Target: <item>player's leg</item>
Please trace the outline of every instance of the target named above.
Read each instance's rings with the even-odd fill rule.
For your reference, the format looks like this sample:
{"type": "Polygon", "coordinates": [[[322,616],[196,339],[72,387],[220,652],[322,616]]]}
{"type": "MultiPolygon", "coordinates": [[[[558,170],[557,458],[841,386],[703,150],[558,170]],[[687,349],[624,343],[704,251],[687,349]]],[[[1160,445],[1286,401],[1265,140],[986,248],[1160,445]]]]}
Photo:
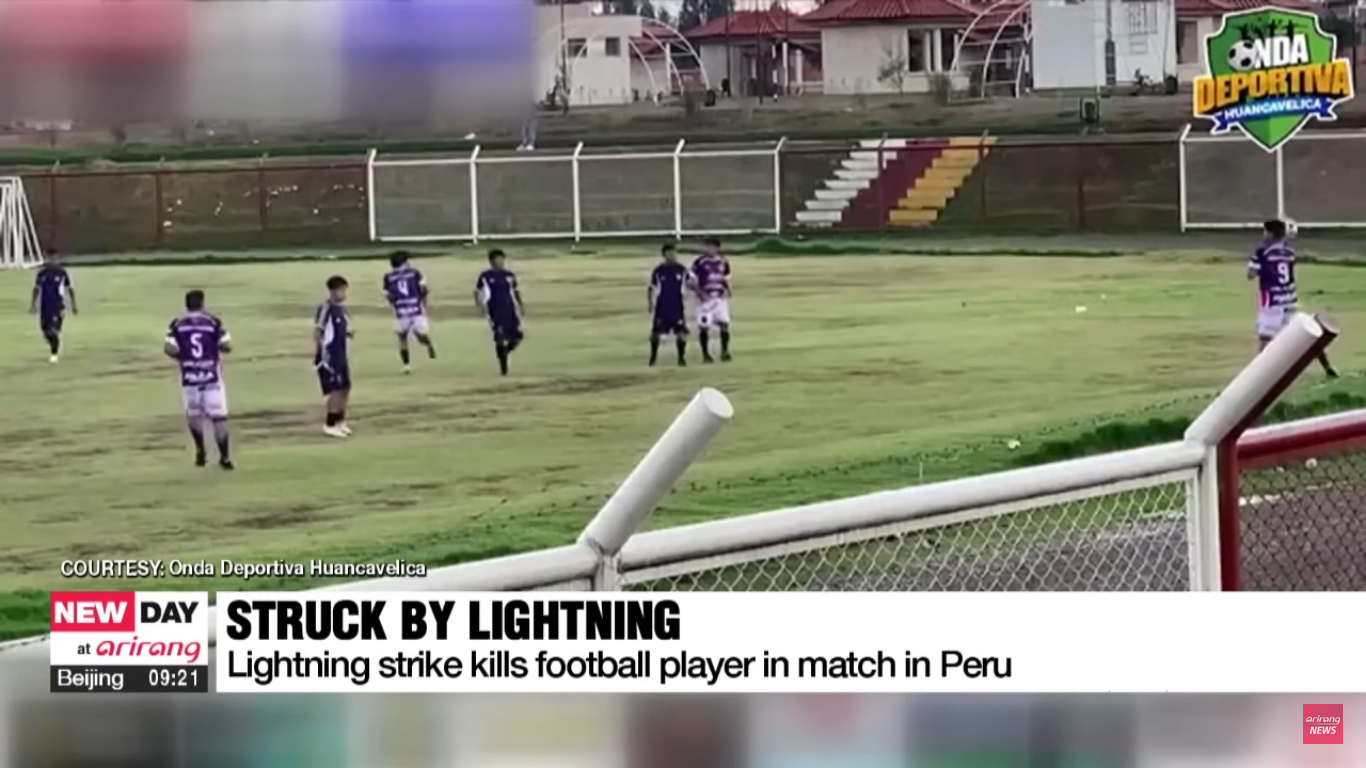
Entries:
{"type": "Polygon", "coordinates": [[[329,436],[343,438],[347,436],[339,427],[341,421],[340,406],[340,394],[338,390],[336,374],[331,369],[319,368],[318,372],[321,390],[324,397],[325,413],[325,421],[323,432],[329,436]]]}
{"type": "Polygon", "coordinates": [[[658,354],[662,341],[662,337],[665,332],[660,315],[656,314],[652,321],[649,339],[649,353],[648,366],[655,366],[657,362],[658,354]]]}
{"type": "Polygon", "coordinates": [[[682,366],[687,366],[688,329],[685,322],[680,322],[673,333],[677,356],[677,365],[682,366]]]}
{"type": "Polygon", "coordinates": [[[1339,374],[1335,368],[1331,363],[1325,351],[1319,353],[1316,358],[1326,375],[1330,378],[1338,378],[1339,374]]]}
{"type": "Polygon", "coordinates": [[[353,433],[348,420],[349,398],[352,386],[349,370],[349,366],[342,366],[338,373],[338,412],[339,420],[337,426],[340,431],[348,437],[353,433]]]}
{"type": "Polygon", "coordinates": [[[409,319],[403,318],[395,320],[395,330],[399,355],[403,371],[405,374],[410,372],[410,356],[409,339],[411,328],[409,319]]]}
{"type": "Polygon", "coordinates": [[[188,430],[190,434],[195,451],[195,465],[201,467],[205,466],[207,462],[207,456],[203,423],[204,419],[203,392],[199,387],[182,387],[182,402],[188,430]]]}
{"type": "Polygon", "coordinates": [[[234,469],[230,454],[230,437],[228,423],[228,413],[225,389],[221,383],[207,388],[202,393],[202,410],[211,422],[219,458],[219,466],[226,470],[234,469]]]}
{"type": "Polygon", "coordinates": [[[704,363],[714,363],[710,350],[710,331],[713,324],[712,311],[715,305],[715,299],[708,299],[703,301],[697,317],[698,333],[698,342],[704,363]]]}
{"type": "Polygon", "coordinates": [[[430,360],[437,357],[435,348],[430,336],[428,320],[424,314],[413,319],[412,332],[418,343],[425,347],[430,360]]]}
{"type": "Polygon", "coordinates": [[[730,344],[731,337],[730,326],[730,319],[728,299],[722,298],[717,300],[717,304],[713,311],[713,321],[718,330],[720,342],[721,360],[725,362],[731,361],[730,344]]]}
{"type": "Polygon", "coordinates": [[[59,312],[55,314],[45,314],[41,320],[40,330],[49,348],[50,355],[49,360],[53,363],[58,362],[61,349],[62,316],[59,312]]]}
{"type": "Polygon", "coordinates": [[[495,325],[493,329],[493,337],[495,352],[499,367],[500,375],[507,376],[509,372],[509,365],[510,353],[507,330],[500,326],[495,325]]]}

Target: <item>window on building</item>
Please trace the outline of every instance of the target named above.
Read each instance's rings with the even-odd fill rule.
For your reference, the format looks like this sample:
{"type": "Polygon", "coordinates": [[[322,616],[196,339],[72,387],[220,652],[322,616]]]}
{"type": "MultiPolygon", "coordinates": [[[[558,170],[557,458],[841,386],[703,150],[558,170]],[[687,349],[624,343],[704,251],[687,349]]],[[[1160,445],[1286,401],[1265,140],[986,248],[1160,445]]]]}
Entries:
{"type": "Polygon", "coordinates": [[[583,55],[587,46],[587,41],[583,38],[568,38],[566,41],[566,48],[567,54],[570,58],[574,58],[583,55]]]}
{"type": "Polygon", "coordinates": [[[1201,63],[1200,40],[1197,22],[1192,20],[1182,20],[1177,22],[1177,62],[1180,65],[1201,63]]]}
{"type": "Polygon", "coordinates": [[[959,42],[961,33],[955,30],[939,29],[940,45],[940,71],[947,72],[951,71],[959,42]]]}
{"type": "Polygon", "coordinates": [[[921,30],[909,30],[907,40],[907,69],[911,72],[923,72],[927,71],[928,58],[927,53],[927,37],[925,32],[921,30]]]}
{"type": "Polygon", "coordinates": [[[605,39],[605,55],[611,57],[617,57],[621,56],[621,39],[616,37],[610,37],[605,39]]]}

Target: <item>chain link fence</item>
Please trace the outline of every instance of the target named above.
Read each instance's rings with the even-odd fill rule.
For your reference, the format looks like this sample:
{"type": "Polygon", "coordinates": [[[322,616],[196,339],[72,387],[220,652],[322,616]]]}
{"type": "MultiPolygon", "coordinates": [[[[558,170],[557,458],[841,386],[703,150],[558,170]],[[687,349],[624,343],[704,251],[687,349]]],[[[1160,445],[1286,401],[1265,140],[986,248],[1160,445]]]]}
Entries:
{"type": "Polygon", "coordinates": [[[778,145],[742,147],[625,152],[576,150],[527,153],[478,153],[468,157],[425,160],[410,158],[376,159],[371,162],[374,231],[377,239],[406,240],[475,239],[479,237],[576,239],[593,237],[772,233],[780,230],[778,145]]]}
{"type": "Polygon", "coordinates": [[[1242,473],[1240,482],[1239,551],[1242,589],[1252,591],[1366,591],[1366,452],[1352,451],[1329,456],[1286,462],[1242,473]]]}
{"type": "Polygon", "coordinates": [[[1189,137],[1181,143],[1180,150],[1184,155],[1182,182],[1184,189],[1183,201],[1186,226],[1193,228],[1218,228],[1257,227],[1262,221],[1280,214],[1281,191],[1276,168],[1276,156],[1240,134],[1232,133],[1225,136],[1189,137]]]}
{"type": "Polygon", "coordinates": [[[802,542],[780,551],[742,553],[727,563],[685,563],[624,573],[624,589],[651,591],[1184,591],[1190,584],[1186,514],[1189,479],[1168,478],[1163,481],[1101,489],[1101,494],[992,511],[989,516],[965,520],[962,514],[929,521],[921,520],[824,540],[802,542]]]}

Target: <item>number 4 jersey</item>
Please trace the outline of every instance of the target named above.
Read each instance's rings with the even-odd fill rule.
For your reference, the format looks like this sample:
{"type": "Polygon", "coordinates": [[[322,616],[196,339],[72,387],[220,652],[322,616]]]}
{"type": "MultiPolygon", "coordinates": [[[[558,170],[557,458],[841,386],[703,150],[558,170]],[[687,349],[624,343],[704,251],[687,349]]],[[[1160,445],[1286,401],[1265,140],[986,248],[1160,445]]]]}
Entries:
{"type": "Polygon", "coordinates": [[[178,316],[169,325],[166,343],[175,347],[183,387],[203,387],[222,383],[222,372],[221,363],[223,346],[230,342],[230,336],[220,320],[210,313],[190,311],[178,316]]]}

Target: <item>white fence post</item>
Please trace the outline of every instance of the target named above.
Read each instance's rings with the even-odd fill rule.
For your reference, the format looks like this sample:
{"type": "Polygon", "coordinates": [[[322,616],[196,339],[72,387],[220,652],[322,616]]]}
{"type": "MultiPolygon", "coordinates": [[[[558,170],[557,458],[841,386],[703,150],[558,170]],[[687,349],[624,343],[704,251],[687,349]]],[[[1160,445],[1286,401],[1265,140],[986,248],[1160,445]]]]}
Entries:
{"type": "Polygon", "coordinates": [[[469,181],[470,203],[471,210],[470,215],[471,238],[474,243],[479,242],[480,232],[480,209],[477,164],[481,149],[481,145],[475,145],[469,160],[469,181]]]}
{"type": "Polygon", "coordinates": [[[784,135],[777,143],[773,152],[773,182],[774,204],[774,234],[779,234],[783,231],[782,186],[781,156],[788,139],[784,135]]]}
{"type": "Polygon", "coordinates": [[[585,143],[581,141],[576,144],[571,161],[572,187],[573,238],[575,242],[580,242],[582,238],[582,202],[580,168],[580,157],[585,143]]]}
{"type": "Polygon", "coordinates": [[[375,161],[378,152],[377,148],[371,148],[367,154],[366,167],[366,191],[368,222],[368,232],[370,241],[373,242],[377,240],[376,201],[375,196],[375,161]]]}
{"type": "Polygon", "coordinates": [[[1274,154],[1277,218],[1282,220],[1286,219],[1285,170],[1283,145],[1277,147],[1274,154]]]}
{"type": "Polygon", "coordinates": [[[1178,136],[1178,172],[1179,222],[1180,232],[1184,233],[1188,232],[1189,219],[1188,202],[1187,163],[1187,140],[1192,127],[1188,122],[1178,136]]]}
{"type": "Polygon", "coordinates": [[[683,209],[681,167],[681,156],[686,143],[686,139],[680,139],[675,148],[672,156],[673,166],[674,223],[674,238],[681,241],[683,230],[683,209]]]}
{"type": "Polygon", "coordinates": [[[705,388],[698,392],[584,529],[578,540],[579,544],[586,544],[607,558],[614,557],[646,517],[670,491],[719,431],[733,417],[733,406],[723,393],[711,388],[705,388]]]}

